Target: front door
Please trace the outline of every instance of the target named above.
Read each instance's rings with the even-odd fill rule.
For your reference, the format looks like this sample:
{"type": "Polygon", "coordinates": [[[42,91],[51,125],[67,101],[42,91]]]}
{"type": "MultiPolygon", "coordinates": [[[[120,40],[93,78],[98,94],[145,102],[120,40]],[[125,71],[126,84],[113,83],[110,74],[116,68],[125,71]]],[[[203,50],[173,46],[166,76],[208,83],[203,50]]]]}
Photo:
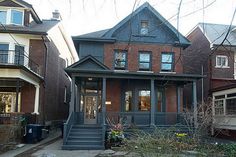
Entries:
{"type": "Polygon", "coordinates": [[[85,96],[85,102],[84,117],[84,124],[96,124],[97,122],[97,96],[85,96]]]}

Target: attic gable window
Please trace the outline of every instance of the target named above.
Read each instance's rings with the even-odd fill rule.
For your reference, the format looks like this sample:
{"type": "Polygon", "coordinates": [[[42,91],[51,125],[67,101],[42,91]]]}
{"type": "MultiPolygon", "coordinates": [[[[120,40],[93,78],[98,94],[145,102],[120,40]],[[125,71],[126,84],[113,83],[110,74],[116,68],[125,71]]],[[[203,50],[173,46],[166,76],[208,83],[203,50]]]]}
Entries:
{"type": "Polygon", "coordinates": [[[148,21],[141,21],[141,25],[140,34],[143,35],[147,35],[148,33],[148,21]]]}
{"type": "Polygon", "coordinates": [[[23,12],[16,10],[12,10],[11,13],[11,23],[13,24],[22,25],[23,23],[23,12]]]}

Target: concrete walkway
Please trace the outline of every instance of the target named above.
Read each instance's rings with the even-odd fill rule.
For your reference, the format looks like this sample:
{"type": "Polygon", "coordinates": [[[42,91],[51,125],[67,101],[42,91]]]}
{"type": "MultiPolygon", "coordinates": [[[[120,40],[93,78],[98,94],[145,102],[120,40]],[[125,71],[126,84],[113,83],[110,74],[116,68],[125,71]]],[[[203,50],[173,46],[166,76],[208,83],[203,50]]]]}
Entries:
{"type": "Polygon", "coordinates": [[[25,152],[32,151],[37,148],[39,148],[39,147],[44,145],[50,142],[51,141],[55,141],[56,139],[60,139],[61,134],[61,130],[57,129],[59,130],[56,130],[50,131],[49,137],[48,137],[45,139],[35,144],[24,144],[26,145],[20,148],[14,149],[16,150],[11,150],[2,154],[0,154],[0,157],[13,157],[17,156],[20,157],[22,156],[23,157],[25,152]]]}
{"type": "Polygon", "coordinates": [[[53,143],[46,146],[40,150],[32,154],[32,157],[94,157],[100,153],[104,151],[102,150],[61,150],[62,143],[62,139],[60,139],[53,143]]]}

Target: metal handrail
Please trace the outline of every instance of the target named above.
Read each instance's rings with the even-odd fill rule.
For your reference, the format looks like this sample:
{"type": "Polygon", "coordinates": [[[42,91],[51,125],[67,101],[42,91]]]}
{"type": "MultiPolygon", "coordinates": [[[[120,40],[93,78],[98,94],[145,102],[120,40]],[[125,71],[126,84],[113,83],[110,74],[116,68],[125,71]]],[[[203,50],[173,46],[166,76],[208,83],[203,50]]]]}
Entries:
{"type": "Polygon", "coordinates": [[[30,70],[39,75],[41,75],[41,73],[40,66],[35,62],[24,52],[12,50],[0,50],[0,65],[12,65],[23,66],[30,70]]]}
{"type": "Polygon", "coordinates": [[[63,143],[65,144],[70,130],[75,120],[75,113],[73,112],[71,112],[66,122],[67,123],[64,123],[63,131],[64,129],[63,136],[63,143]]]}

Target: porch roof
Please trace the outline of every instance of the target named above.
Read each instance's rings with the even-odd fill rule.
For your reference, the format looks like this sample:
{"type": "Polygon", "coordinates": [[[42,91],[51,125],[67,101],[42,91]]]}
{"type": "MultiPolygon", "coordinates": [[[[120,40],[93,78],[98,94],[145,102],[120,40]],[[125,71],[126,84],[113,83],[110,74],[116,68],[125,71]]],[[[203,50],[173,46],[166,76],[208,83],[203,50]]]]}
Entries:
{"type": "Polygon", "coordinates": [[[190,74],[184,74],[166,73],[160,73],[144,72],[140,71],[140,72],[119,71],[115,70],[94,70],[86,69],[68,68],[64,70],[71,76],[80,77],[100,77],[111,78],[130,79],[151,79],[164,81],[168,80],[177,81],[183,81],[190,82],[195,81],[204,77],[206,77],[202,75],[190,74]]]}

